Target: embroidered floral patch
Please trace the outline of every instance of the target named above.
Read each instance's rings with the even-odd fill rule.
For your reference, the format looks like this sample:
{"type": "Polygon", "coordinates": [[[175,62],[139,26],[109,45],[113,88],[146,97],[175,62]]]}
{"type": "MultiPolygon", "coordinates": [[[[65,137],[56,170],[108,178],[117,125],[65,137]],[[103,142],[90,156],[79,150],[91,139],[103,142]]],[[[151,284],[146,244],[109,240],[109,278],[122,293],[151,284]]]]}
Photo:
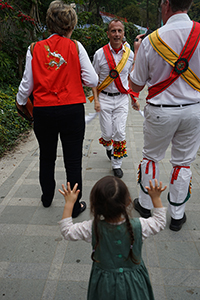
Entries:
{"type": "Polygon", "coordinates": [[[179,58],[175,63],[175,68],[174,68],[177,73],[180,74],[181,74],[187,70],[189,65],[187,59],[185,58],[179,58]]]}

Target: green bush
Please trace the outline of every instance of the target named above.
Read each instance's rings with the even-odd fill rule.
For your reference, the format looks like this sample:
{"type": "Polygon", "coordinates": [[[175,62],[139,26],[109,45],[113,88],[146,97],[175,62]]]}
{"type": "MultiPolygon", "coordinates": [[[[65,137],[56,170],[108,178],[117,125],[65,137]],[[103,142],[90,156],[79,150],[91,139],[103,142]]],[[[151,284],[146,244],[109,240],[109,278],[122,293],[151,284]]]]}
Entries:
{"type": "Polygon", "coordinates": [[[108,43],[108,40],[106,32],[107,28],[107,27],[105,24],[101,26],[101,27],[97,25],[92,25],[88,28],[76,28],[73,33],[72,35],[72,39],[75,39],[82,43],[86,50],[91,60],[92,60],[94,54],[96,50],[108,43]]]}
{"type": "Polygon", "coordinates": [[[17,71],[16,66],[13,60],[6,52],[2,51],[0,51],[0,75],[1,73],[0,80],[0,85],[4,83],[8,84],[12,83],[16,81],[16,75],[17,71]]]}
{"type": "Polygon", "coordinates": [[[16,141],[19,137],[21,133],[23,133],[31,128],[31,125],[26,120],[22,120],[18,115],[15,104],[15,97],[17,90],[14,88],[9,87],[9,92],[4,93],[6,92],[1,90],[0,91],[0,157],[2,157],[5,152],[6,151],[11,149],[16,145],[16,141]]]}
{"type": "Polygon", "coordinates": [[[125,36],[127,41],[130,45],[131,49],[134,50],[134,40],[135,38],[139,33],[138,29],[137,29],[133,23],[129,22],[128,23],[124,23],[125,29],[125,36]]]}

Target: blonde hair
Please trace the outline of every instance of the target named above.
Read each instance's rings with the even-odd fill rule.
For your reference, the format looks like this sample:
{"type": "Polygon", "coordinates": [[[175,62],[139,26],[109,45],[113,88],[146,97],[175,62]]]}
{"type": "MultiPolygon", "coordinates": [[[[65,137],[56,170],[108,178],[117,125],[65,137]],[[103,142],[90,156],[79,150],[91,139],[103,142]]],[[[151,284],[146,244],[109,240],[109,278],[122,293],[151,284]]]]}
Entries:
{"type": "Polygon", "coordinates": [[[60,35],[66,35],[69,31],[73,30],[77,23],[77,16],[75,11],[71,6],[66,4],[59,0],[58,0],[51,2],[47,11],[46,19],[46,23],[49,30],[50,34],[56,33],[60,35]]]}

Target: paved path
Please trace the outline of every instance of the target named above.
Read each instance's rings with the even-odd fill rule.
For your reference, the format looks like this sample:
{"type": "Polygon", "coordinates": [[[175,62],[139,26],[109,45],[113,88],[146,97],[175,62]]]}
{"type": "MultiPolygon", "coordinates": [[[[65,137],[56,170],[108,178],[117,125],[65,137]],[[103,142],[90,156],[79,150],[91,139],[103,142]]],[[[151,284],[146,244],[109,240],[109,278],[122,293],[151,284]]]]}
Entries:
{"type": "MultiPolygon", "coordinates": [[[[62,239],[57,222],[61,219],[64,202],[63,197],[56,191],[55,198],[50,208],[43,208],[40,201],[41,192],[38,180],[38,147],[35,141],[27,155],[0,186],[0,300],[48,300],[86,300],[87,288],[91,265],[91,245],[84,242],[67,242],[62,239]]],[[[193,176],[193,183],[192,198],[187,202],[186,213],[188,218],[181,231],[176,233],[169,230],[170,215],[167,216],[167,228],[157,235],[146,240],[143,247],[143,257],[149,272],[155,295],[156,300],[195,300],[200,299],[200,209],[199,197],[200,193],[200,152],[192,166],[193,176]]],[[[89,207],[89,193],[94,183],[103,176],[112,174],[111,165],[105,154],[105,149],[98,142],[100,131],[98,117],[87,125],[84,146],[83,169],[83,195],[82,199],[86,201],[89,207]]],[[[141,153],[143,142],[142,126],[143,120],[142,116],[130,108],[126,129],[128,157],[124,159],[123,166],[124,175],[123,179],[128,186],[133,199],[138,196],[139,188],[136,183],[138,164],[142,157],[141,153]]],[[[59,144],[56,168],[57,189],[65,182],[65,176],[62,158],[61,146],[59,144]]],[[[161,180],[167,185],[171,167],[169,162],[170,150],[169,148],[164,159],[161,164],[161,180]]],[[[88,208],[76,221],[81,221],[90,217],[88,208]]],[[[86,103],[86,114],[93,112],[93,104],[86,103]]],[[[167,190],[162,195],[163,204],[167,206],[167,190]]],[[[144,100],[146,92],[141,93],[141,107],[145,104],[144,100]]],[[[138,212],[134,212],[134,216],[138,216],[138,212]]]]}

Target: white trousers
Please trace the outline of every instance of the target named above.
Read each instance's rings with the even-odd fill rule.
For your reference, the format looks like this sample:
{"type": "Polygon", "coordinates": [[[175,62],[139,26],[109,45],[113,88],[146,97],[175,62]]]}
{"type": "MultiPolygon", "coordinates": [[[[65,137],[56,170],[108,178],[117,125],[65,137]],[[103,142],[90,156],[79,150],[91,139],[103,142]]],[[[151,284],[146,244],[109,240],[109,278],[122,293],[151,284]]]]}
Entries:
{"type": "MultiPolygon", "coordinates": [[[[192,174],[190,167],[191,163],[195,160],[196,155],[200,145],[200,104],[188,105],[190,106],[180,107],[164,108],[147,105],[144,110],[145,120],[143,126],[144,139],[143,156],[143,160],[141,164],[141,184],[144,189],[149,183],[149,179],[153,179],[154,175],[159,182],[159,166],[158,162],[165,157],[165,153],[171,141],[171,159],[170,161],[173,167],[170,177],[169,190],[169,195],[171,204],[169,203],[168,208],[170,215],[175,219],[179,219],[183,217],[185,209],[185,203],[192,174]],[[176,172],[176,166],[183,166],[176,172]],[[177,176],[172,176],[175,172],[177,176]]],[[[153,205],[150,196],[141,189],[139,196],[139,201],[142,206],[147,209],[152,209],[153,205]]]]}
{"type": "MultiPolygon", "coordinates": [[[[129,97],[125,94],[121,94],[117,96],[110,96],[100,93],[99,96],[99,100],[101,109],[99,114],[99,118],[102,138],[106,141],[110,141],[112,139],[115,141],[121,141],[125,140],[126,134],[125,130],[126,128],[126,124],[128,113],[128,109],[129,97]]],[[[118,159],[114,159],[112,155],[111,160],[113,169],[121,167],[123,158],[118,159]]],[[[113,146],[108,146],[106,150],[113,150],[113,146]]]]}

